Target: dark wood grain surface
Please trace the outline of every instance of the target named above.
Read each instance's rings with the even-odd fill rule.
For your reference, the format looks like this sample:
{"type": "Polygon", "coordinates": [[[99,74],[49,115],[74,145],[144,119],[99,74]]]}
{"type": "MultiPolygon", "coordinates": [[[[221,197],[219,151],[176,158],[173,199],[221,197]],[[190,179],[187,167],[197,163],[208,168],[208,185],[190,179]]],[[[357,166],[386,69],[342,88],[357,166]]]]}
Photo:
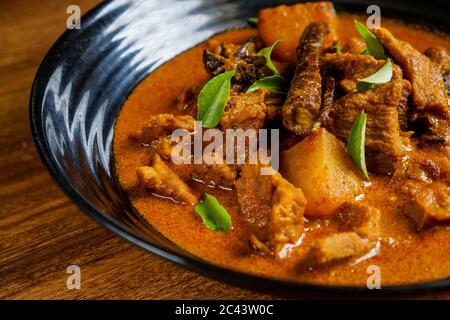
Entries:
{"type": "MultiPolygon", "coordinates": [[[[5,299],[188,299],[256,299],[294,297],[300,298],[319,297],[331,297],[325,294],[298,293],[294,296],[287,292],[281,295],[274,295],[242,288],[209,279],[142,251],[114,236],[88,218],[61,192],[52,180],[41,162],[33,144],[28,121],[28,102],[31,85],[38,66],[49,47],[66,28],[67,6],[71,4],[80,5],[83,14],[98,2],[94,0],[50,0],[34,1],[34,0],[0,1],[0,298],[5,299]],[[81,267],[81,290],[69,290],[66,286],[67,277],[66,268],[74,264],[81,267]]],[[[431,292],[407,297],[418,298],[450,298],[450,292],[431,292]]]]}

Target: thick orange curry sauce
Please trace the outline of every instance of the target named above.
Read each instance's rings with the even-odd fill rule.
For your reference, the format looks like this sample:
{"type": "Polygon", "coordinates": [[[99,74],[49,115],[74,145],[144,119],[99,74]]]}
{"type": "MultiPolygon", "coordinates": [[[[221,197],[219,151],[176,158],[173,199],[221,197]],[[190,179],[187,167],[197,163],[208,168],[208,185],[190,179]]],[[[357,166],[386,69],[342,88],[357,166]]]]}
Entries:
{"type": "MultiPolygon", "coordinates": [[[[203,68],[202,53],[206,45],[202,44],[178,56],[162,66],[140,83],[125,103],[117,121],[114,140],[115,162],[119,180],[137,211],[162,234],[177,245],[209,262],[239,271],[271,277],[313,283],[341,285],[365,285],[368,277],[367,269],[368,265],[378,265],[381,269],[382,285],[415,283],[445,278],[450,276],[450,226],[440,226],[417,232],[410,221],[398,212],[401,202],[394,186],[389,184],[389,178],[373,177],[371,187],[366,188],[364,202],[381,210],[381,239],[378,243],[378,250],[373,257],[359,257],[340,263],[312,270],[303,270],[298,267],[298,262],[307,252],[313,239],[333,233],[333,227],[324,219],[307,221],[304,239],[300,246],[292,252],[293,258],[278,262],[275,258],[251,254],[247,240],[250,234],[240,216],[235,192],[205,186],[199,183],[190,184],[199,194],[205,191],[215,196],[231,215],[233,228],[230,233],[210,231],[191,207],[153,196],[150,192],[137,187],[136,168],[150,163],[150,155],[140,146],[129,139],[129,134],[144,125],[147,117],[152,114],[165,113],[180,113],[175,108],[175,101],[180,92],[187,86],[204,84],[209,79],[203,68]]],[[[408,41],[418,50],[423,51],[428,47],[440,45],[450,50],[449,37],[424,31],[419,28],[384,19],[382,24],[400,39],[408,41]]],[[[339,14],[340,42],[344,44],[349,37],[358,36],[353,23],[355,16],[347,14],[339,14]]],[[[248,28],[228,32],[215,36],[216,39],[236,43],[241,43],[248,38],[257,36],[257,29],[248,28]]],[[[360,16],[359,20],[364,21],[365,17],[360,16]]]]}

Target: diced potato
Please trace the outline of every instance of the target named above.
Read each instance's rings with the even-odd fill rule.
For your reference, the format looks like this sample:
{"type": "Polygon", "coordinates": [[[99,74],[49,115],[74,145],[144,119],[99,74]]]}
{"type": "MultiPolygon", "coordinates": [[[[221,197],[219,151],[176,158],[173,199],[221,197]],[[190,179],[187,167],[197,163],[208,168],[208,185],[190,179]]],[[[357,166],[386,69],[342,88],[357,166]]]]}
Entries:
{"type": "MultiPolygon", "coordinates": [[[[264,43],[268,46],[272,45],[277,40],[282,40],[275,48],[273,52],[275,58],[294,64],[296,63],[296,49],[300,38],[306,26],[313,22],[321,21],[328,22],[332,30],[336,30],[336,16],[333,4],[330,2],[317,2],[313,3],[308,3],[298,4],[290,6],[282,5],[272,8],[265,9],[260,11],[258,21],[258,28],[264,43]]],[[[332,31],[326,41],[326,45],[331,45],[336,38],[336,32],[332,31]]]]}
{"type": "Polygon", "coordinates": [[[311,216],[321,216],[333,214],[334,212],[344,201],[353,199],[357,195],[362,194],[363,179],[351,161],[344,148],[336,137],[322,128],[288,150],[284,153],[282,161],[281,170],[284,177],[295,186],[302,189],[307,200],[307,206],[304,214],[311,216]]]}

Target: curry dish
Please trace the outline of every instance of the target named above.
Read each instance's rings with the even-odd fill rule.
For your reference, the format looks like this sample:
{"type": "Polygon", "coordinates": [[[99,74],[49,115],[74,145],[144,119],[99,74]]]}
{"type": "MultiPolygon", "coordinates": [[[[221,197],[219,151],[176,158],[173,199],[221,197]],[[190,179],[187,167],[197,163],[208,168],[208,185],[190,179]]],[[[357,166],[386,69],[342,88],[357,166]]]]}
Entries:
{"type": "MultiPolygon", "coordinates": [[[[263,9],[254,26],[222,33],[165,63],[140,83],[124,104],[116,124],[114,142],[115,163],[119,180],[136,210],[164,236],[187,251],[211,263],[243,272],[273,278],[320,284],[365,286],[372,264],[380,268],[382,285],[408,284],[448,278],[450,274],[450,140],[448,95],[450,91],[450,38],[446,35],[382,17],[381,27],[365,27],[366,16],[335,12],[331,2],[318,2],[263,9]],[[188,163],[184,154],[174,163],[174,130],[181,129],[191,135],[207,128],[263,131],[279,129],[279,169],[263,175],[261,169],[271,169],[270,164],[258,158],[256,163],[224,163],[225,153],[213,151],[207,155],[219,161],[211,163],[188,163]]],[[[225,150],[236,150],[249,159],[254,150],[248,147],[238,150],[234,141],[225,150]]]]}

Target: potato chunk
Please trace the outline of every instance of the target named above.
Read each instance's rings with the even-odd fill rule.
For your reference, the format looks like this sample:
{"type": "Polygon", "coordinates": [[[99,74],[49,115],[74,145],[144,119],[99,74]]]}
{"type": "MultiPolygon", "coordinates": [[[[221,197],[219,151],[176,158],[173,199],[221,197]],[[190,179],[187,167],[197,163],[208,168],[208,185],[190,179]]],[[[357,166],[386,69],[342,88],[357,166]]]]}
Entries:
{"type": "Polygon", "coordinates": [[[354,199],[355,196],[362,193],[363,180],[347,154],[345,149],[334,135],[322,128],[288,150],[283,155],[281,170],[284,177],[295,186],[302,189],[307,200],[307,205],[305,214],[311,216],[321,216],[333,214],[334,212],[344,201],[354,199]]]}
{"type": "MultiPolygon", "coordinates": [[[[268,8],[260,11],[258,21],[258,25],[259,31],[264,42],[267,46],[272,45],[276,40],[281,40],[280,44],[274,48],[274,54],[277,59],[294,64],[296,63],[296,49],[300,38],[305,28],[312,22],[325,22],[329,23],[332,30],[336,30],[336,14],[332,2],[317,2],[313,3],[308,3],[298,4],[290,6],[282,5],[272,8],[268,8]]],[[[327,38],[326,45],[331,45],[336,38],[336,33],[332,31],[327,38]]]]}

